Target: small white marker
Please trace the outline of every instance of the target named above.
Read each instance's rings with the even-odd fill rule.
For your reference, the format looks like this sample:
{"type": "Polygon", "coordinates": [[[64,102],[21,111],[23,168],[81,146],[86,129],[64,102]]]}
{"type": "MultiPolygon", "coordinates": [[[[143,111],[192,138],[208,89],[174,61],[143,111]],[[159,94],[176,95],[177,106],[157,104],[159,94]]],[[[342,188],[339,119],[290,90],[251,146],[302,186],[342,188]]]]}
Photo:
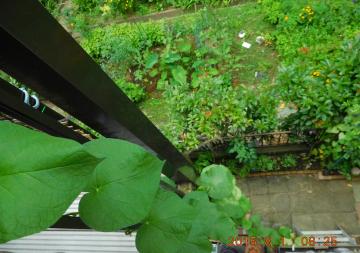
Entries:
{"type": "Polygon", "coordinates": [[[240,31],[238,35],[239,38],[244,38],[246,34],[245,32],[241,31],[240,31]]]}
{"type": "Polygon", "coordinates": [[[249,49],[251,46],[251,44],[246,42],[243,42],[242,45],[242,47],[249,49]]]}

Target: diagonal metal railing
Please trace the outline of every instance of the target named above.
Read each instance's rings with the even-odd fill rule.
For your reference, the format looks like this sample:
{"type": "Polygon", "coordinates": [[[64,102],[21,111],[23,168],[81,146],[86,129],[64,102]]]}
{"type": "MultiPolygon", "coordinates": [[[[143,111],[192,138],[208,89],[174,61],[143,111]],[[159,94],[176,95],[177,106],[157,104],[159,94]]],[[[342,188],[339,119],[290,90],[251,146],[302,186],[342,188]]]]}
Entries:
{"type": "MultiPolygon", "coordinates": [[[[185,179],[179,171],[180,168],[192,168],[187,160],[137,107],[116,85],[99,66],[86,53],[78,44],[38,1],[32,0],[1,0],[0,5],[0,70],[27,86],[55,105],[90,127],[105,137],[124,139],[142,146],[162,159],[168,161],[164,167],[163,174],[177,181],[181,181],[185,179]]],[[[23,104],[12,86],[4,80],[0,80],[0,112],[15,118],[30,126],[54,135],[75,139],[80,142],[87,142],[82,136],[70,130],[60,123],[57,113],[47,114],[23,104]]],[[[77,218],[64,217],[55,226],[81,228],[85,225],[77,218]]]]}

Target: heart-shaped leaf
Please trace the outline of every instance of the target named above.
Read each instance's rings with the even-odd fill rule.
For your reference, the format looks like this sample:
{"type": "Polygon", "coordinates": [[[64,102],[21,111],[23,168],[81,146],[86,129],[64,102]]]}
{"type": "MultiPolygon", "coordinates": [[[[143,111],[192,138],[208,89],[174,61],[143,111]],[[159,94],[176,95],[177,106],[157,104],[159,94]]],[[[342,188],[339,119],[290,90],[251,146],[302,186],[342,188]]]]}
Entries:
{"type": "Polygon", "coordinates": [[[211,165],[204,168],[201,173],[200,177],[198,181],[198,184],[207,191],[210,197],[216,199],[222,199],[231,196],[233,191],[235,187],[235,179],[234,177],[228,168],[222,165],[211,165]]]}
{"type": "Polygon", "coordinates": [[[149,53],[145,59],[145,67],[146,69],[150,69],[157,63],[159,58],[158,54],[154,53],[150,53],[150,55],[149,53]]]}
{"type": "Polygon", "coordinates": [[[181,58],[181,56],[177,53],[171,52],[167,52],[166,54],[165,52],[164,59],[164,63],[167,64],[175,63],[175,62],[180,60],[181,58]]]}
{"type": "Polygon", "coordinates": [[[205,237],[215,240],[219,240],[224,243],[228,243],[228,238],[235,237],[237,236],[237,230],[233,221],[217,209],[216,205],[210,202],[208,196],[205,192],[195,191],[188,194],[183,198],[189,204],[195,208],[197,215],[196,219],[194,222],[192,230],[197,230],[197,234],[202,234],[207,236],[205,237]]]}
{"type": "Polygon", "coordinates": [[[187,72],[182,66],[178,65],[174,67],[171,70],[172,75],[175,81],[180,84],[185,84],[187,80],[187,72]]]}
{"type": "Polygon", "coordinates": [[[83,197],[80,202],[79,209],[81,218],[86,224],[95,229],[102,231],[114,231],[138,223],[147,216],[159,186],[161,170],[163,166],[163,162],[137,145],[125,141],[114,139],[98,139],[85,144],[86,150],[95,156],[101,158],[105,158],[96,168],[90,187],[90,192],[83,197]]]}
{"type": "Polygon", "coordinates": [[[52,225],[61,217],[68,207],[84,188],[99,160],[86,152],[81,145],[74,141],[50,136],[46,134],[7,122],[0,122],[0,243],[42,231],[52,225]]]}
{"type": "Polygon", "coordinates": [[[180,253],[180,249],[188,242],[192,240],[189,238],[193,223],[196,216],[194,209],[174,193],[165,191],[160,189],[157,194],[151,210],[149,214],[138,231],[136,238],[136,246],[140,253],[180,253]]]}
{"type": "Polygon", "coordinates": [[[250,212],[251,206],[250,200],[246,197],[242,195],[241,191],[238,187],[234,187],[232,192],[231,195],[225,198],[217,200],[215,202],[219,210],[225,213],[232,218],[238,220],[244,217],[246,213],[250,212]]]}

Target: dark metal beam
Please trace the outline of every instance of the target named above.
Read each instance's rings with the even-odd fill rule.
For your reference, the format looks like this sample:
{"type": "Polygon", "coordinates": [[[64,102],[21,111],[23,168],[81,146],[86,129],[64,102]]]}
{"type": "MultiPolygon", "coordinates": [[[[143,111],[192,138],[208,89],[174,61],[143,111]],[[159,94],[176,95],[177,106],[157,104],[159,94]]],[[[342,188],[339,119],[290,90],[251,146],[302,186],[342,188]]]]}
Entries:
{"type": "Polygon", "coordinates": [[[26,124],[52,135],[60,137],[69,138],[73,139],[81,143],[84,143],[88,141],[88,139],[76,132],[66,127],[53,118],[46,114],[44,114],[24,103],[18,93],[16,88],[11,86],[11,85],[2,79],[0,79],[0,111],[5,113],[26,124]]]}
{"type": "Polygon", "coordinates": [[[41,5],[38,1],[30,0],[1,0],[0,5],[0,68],[7,73],[31,88],[92,128],[106,137],[121,138],[141,145],[156,153],[159,157],[168,161],[171,166],[166,166],[164,174],[171,177],[175,175],[176,170],[180,167],[188,165],[188,161],[181,154],[141,112],[102,70],[84,51],[76,42],[61,26],[41,5]]]}

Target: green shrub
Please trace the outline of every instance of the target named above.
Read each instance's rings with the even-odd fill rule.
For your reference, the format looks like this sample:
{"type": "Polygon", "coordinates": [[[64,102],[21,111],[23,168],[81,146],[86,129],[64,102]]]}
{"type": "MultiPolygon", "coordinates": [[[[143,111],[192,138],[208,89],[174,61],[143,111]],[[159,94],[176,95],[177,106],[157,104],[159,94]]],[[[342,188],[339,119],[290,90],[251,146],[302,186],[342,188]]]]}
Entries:
{"type": "Polygon", "coordinates": [[[202,78],[198,80],[198,88],[194,89],[188,83],[171,87],[166,92],[169,103],[175,112],[183,115],[185,122],[182,129],[179,129],[179,135],[185,136],[182,140],[183,145],[179,146],[181,148],[190,149],[194,148],[200,143],[200,139],[211,139],[219,137],[234,136],[240,136],[244,133],[251,132],[264,132],[274,130],[278,126],[276,107],[269,106],[265,101],[275,104],[277,100],[277,97],[266,96],[265,93],[257,96],[261,91],[242,86],[234,88],[224,76],[202,78]],[[253,107],[250,105],[258,105],[258,107],[253,107]]]}
{"type": "Polygon", "coordinates": [[[359,103],[358,99],[360,88],[360,39],[359,35],[360,23],[360,4],[353,1],[338,0],[332,1],[322,1],[304,0],[293,2],[282,0],[262,0],[262,7],[269,21],[276,25],[276,31],[271,35],[283,60],[282,67],[279,72],[277,83],[277,91],[285,102],[292,104],[297,110],[285,120],[284,127],[297,131],[316,134],[310,139],[319,149],[316,153],[325,166],[329,168],[339,170],[344,174],[349,175],[351,167],[358,166],[358,160],[352,154],[359,154],[352,148],[358,146],[358,140],[353,136],[354,130],[343,125],[356,125],[356,121],[350,113],[357,109],[352,106],[359,103]],[[345,132],[339,133],[330,133],[340,131],[336,126],[342,126],[345,132]]]}
{"type": "Polygon", "coordinates": [[[42,5],[51,13],[52,13],[58,9],[59,5],[59,0],[39,0],[42,5]]]}
{"type": "Polygon", "coordinates": [[[84,12],[88,13],[93,11],[104,1],[100,0],[72,0],[75,5],[77,6],[77,10],[80,12],[84,12]]]}
{"type": "Polygon", "coordinates": [[[159,22],[147,22],[149,23],[129,24],[123,24],[108,26],[104,28],[97,28],[92,31],[87,38],[82,41],[83,48],[95,59],[99,61],[105,61],[110,60],[117,63],[127,61],[132,59],[134,60],[136,53],[147,48],[164,44],[165,36],[165,29],[163,23],[159,22]]]}
{"type": "Polygon", "coordinates": [[[253,166],[257,171],[272,171],[276,169],[277,169],[277,165],[276,160],[273,159],[268,156],[264,155],[262,155],[258,157],[253,166]]]}
{"type": "Polygon", "coordinates": [[[351,106],[348,110],[348,115],[345,117],[343,122],[333,127],[328,129],[326,133],[330,135],[325,139],[325,143],[322,145],[320,150],[323,150],[324,154],[328,161],[328,167],[333,170],[339,170],[343,175],[349,176],[350,172],[353,167],[360,167],[360,100],[357,99],[355,104],[351,106]]]}
{"type": "Polygon", "coordinates": [[[297,165],[297,161],[295,155],[289,154],[287,155],[286,155],[282,157],[281,158],[280,163],[283,168],[293,168],[297,165]]]}
{"type": "Polygon", "coordinates": [[[73,0],[74,3],[77,7],[77,11],[81,13],[89,13],[98,12],[99,14],[106,15],[110,15],[123,14],[128,13],[134,11],[136,3],[136,1],[134,0],[73,0]]]}
{"type": "Polygon", "coordinates": [[[256,151],[254,148],[250,147],[245,142],[240,139],[237,138],[231,142],[229,146],[229,153],[235,153],[236,155],[236,159],[241,163],[248,163],[252,162],[257,159],[256,151]]]}
{"type": "Polygon", "coordinates": [[[175,6],[182,8],[191,8],[195,6],[196,5],[215,6],[227,6],[233,1],[231,0],[174,0],[172,1],[175,6]]]}
{"type": "Polygon", "coordinates": [[[194,163],[194,167],[197,173],[201,174],[202,169],[214,163],[214,159],[212,153],[210,152],[204,152],[200,154],[194,163]]]}
{"type": "Polygon", "coordinates": [[[129,82],[125,81],[122,79],[118,79],[116,82],[116,83],[121,90],[134,102],[137,103],[142,101],[146,96],[145,89],[140,86],[136,84],[129,82]]]}

